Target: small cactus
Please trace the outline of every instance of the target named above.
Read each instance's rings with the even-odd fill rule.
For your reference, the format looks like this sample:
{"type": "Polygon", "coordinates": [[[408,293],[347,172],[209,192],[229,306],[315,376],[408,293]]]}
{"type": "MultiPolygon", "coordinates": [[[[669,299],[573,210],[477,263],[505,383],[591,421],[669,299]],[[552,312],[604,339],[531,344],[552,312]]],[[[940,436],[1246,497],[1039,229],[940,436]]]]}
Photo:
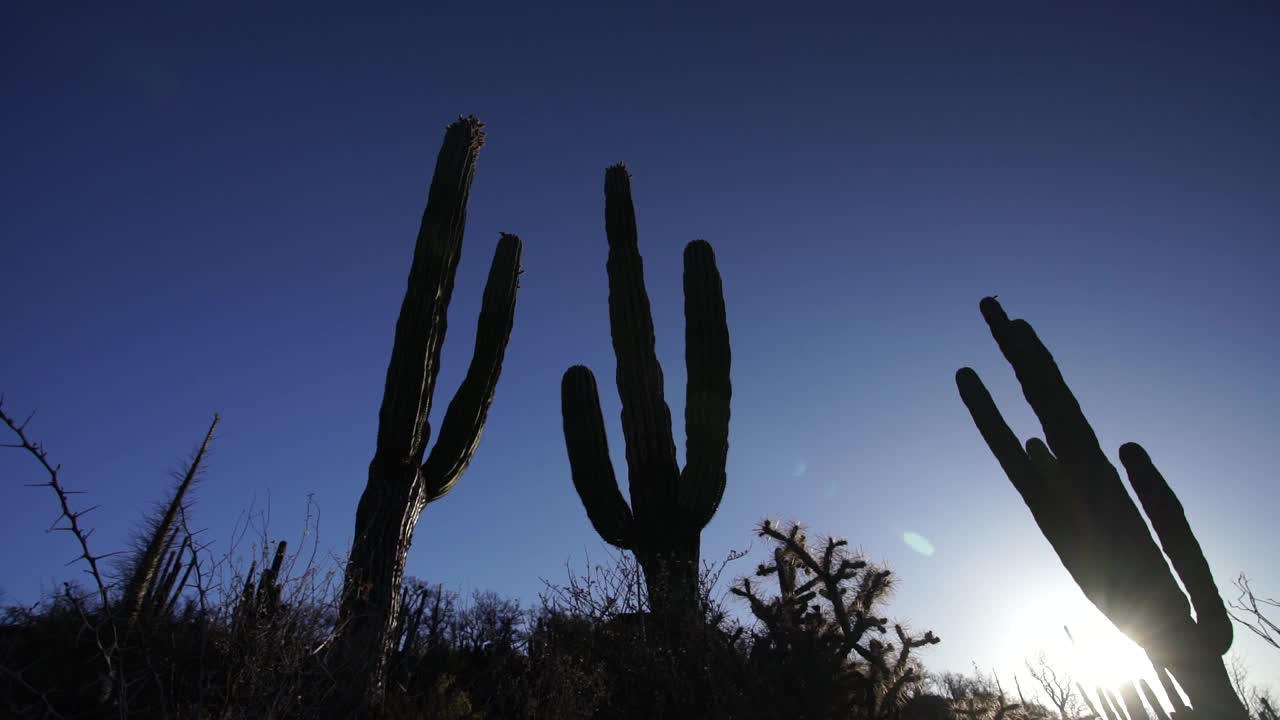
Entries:
{"type": "Polygon", "coordinates": [[[287,550],[287,541],[281,541],[277,543],[272,564],[259,574],[256,573],[256,561],[251,564],[239,602],[234,611],[235,625],[244,631],[274,622],[281,608],[282,587],[280,577],[287,550]]]}

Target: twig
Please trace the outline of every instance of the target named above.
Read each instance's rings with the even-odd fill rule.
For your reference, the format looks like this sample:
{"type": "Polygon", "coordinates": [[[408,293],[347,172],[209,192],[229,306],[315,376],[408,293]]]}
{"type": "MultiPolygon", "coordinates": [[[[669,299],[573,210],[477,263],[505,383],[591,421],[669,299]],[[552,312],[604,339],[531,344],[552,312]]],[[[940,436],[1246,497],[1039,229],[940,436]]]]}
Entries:
{"type": "Polygon", "coordinates": [[[68,521],[68,526],[50,528],[69,531],[75,538],[81,549],[81,553],[77,560],[84,560],[89,568],[88,572],[94,579],[104,613],[109,609],[108,587],[97,565],[102,556],[94,556],[90,550],[88,540],[91,531],[84,531],[78,519],[90,510],[72,511],[69,498],[72,493],[66,490],[59,479],[60,464],[56,466],[50,463],[46,452],[40,444],[29,439],[25,432],[26,426],[34,415],[34,411],[20,424],[3,410],[3,396],[0,396],[0,418],[19,439],[19,443],[4,445],[8,447],[25,450],[37,460],[47,473],[48,481],[34,485],[50,487],[58,498],[61,514],[55,524],[64,518],[68,521]]]}
{"type": "Polygon", "coordinates": [[[1249,629],[1275,648],[1280,649],[1280,626],[1266,616],[1263,606],[1280,609],[1280,601],[1272,598],[1258,598],[1249,585],[1250,579],[1242,572],[1234,583],[1241,594],[1236,601],[1228,603],[1228,607],[1237,612],[1229,612],[1232,618],[1249,629]],[[1254,621],[1245,618],[1250,615],[1254,621]]]}

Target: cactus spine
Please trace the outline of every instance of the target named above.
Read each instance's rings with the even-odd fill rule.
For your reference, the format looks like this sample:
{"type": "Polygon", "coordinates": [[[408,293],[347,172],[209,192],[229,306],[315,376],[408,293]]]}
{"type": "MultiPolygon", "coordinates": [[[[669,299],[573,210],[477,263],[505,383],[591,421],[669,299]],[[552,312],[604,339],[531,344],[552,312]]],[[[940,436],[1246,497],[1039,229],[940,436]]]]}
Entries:
{"type": "Polygon", "coordinates": [[[1166,674],[1170,672],[1188,695],[1197,717],[1245,720],[1245,712],[1232,689],[1221,659],[1232,643],[1232,626],[1206,561],[1177,498],[1142,447],[1130,442],[1119,449],[1132,486],[1159,539],[1158,546],[1104,451],[1050,353],[1025,320],[1010,320],[995,298],[984,298],[979,307],[1002,353],[1014,369],[1025,396],[1043,426],[1045,441],[1033,438],[1024,447],[1006,423],[977,374],[970,367],[957,371],[958,390],[985,441],[1022,497],[1046,538],[1087,597],[1118,627],[1146,651],[1174,702],[1178,701],[1166,674]],[[1166,554],[1178,578],[1169,573],[1166,554]],[[1197,615],[1191,618],[1188,595],[1197,615]],[[1176,580],[1180,579],[1188,592],[1184,595],[1176,580]]]}
{"type": "Polygon", "coordinates": [[[376,705],[381,702],[386,664],[394,645],[405,561],[419,515],[427,504],[447,494],[462,475],[475,452],[494,393],[512,326],[520,271],[521,242],[516,236],[503,234],[497,246],[483,295],[473,356],[464,379],[444,414],[434,448],[426,452],[430,431],[428,423],[446,328],[446,319],[462,245],[467,202],[477,155],[484,141],[483,125],[472,116],[449,125],[436,165],[415,248],[406,291],[396,327],[379,418],[376,448],[356,515],[354,538],[344,581],[335,654],[342,666],[358,675],[365,703],[376,705]]]}
{"type": "Polygon", "coordinates": [[[595,378],[588,367],[574,366],[563,375],[562,410],[566,443],[573,482],[594,527],[607,543],[634,552],[644,571],[651,608],[659,614],[692,610],[696,602],[701,532],[717,509],[725,487],[730,407],[730,347],[721,280],[711,245],[698,239],[684,249],[687,387],[686,392],[686,465],[683,471],[678,467],[669,410],[664,397],[663,373],[655,351],[654,328],[644,281],[628,172],[621,163],[606,170],[605,185],[610,327],[617,364],[616,381],[622,403],[622,419],[629,478],[630,506],[622,497],[610,458],[595,378]]]}

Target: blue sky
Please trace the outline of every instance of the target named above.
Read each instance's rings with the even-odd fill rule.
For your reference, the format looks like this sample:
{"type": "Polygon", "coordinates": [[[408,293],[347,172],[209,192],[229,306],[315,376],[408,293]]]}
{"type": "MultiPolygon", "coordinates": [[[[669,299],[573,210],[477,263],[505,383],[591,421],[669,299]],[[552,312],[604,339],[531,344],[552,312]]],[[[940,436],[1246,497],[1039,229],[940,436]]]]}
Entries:
{"type": "MultiPolygon", "coordinates": [[[[482,283],[500,230],[523,236],[525,273],[504,372],[477,459],[453,492],[422,515],[408,572],[461,589],[481,588],[530,599],[568,563],[605,555],[570,483],[559,415],[559,375],[578,362],[597,371],[618,468],[622,450],[606,306],[603,168],[622,159],[630,165],[660,355],[682,448],[683,339],[680,248],[694,237],[713,243],[724,279],[734,358],[729,489],[702,542],[707,560],[750,545],[752,525],[767,516],[801,520],[818,533],[838,533],[900,574],[892,613],[943,636],[927,657],[933,669],[1006,668],[1036,651],[1030,629],[1054,632],[1088,608],[979,437],[953,387],[955,368],[975,366],[1023,437],[1039,432],[976,309],[980,297],[997,292],[1011,315],[1029,318],[1052,349],[1111,457],[1124,441],[1143,442],[1183,500],[1225,595],[1241,570],[1264,592],[1280,593],[1274,548],[1280,245],[1280,16],[1273,3],[1113,4],[944,3],[708,4],[702,6],[419,3],[359,10],[326,4],[166,3],[163,7],[29,2],[0,9],[3,114],[0,388],[12,413],[40,409],[32,428],[90,505],[100,553],[122,546],[140,512],[165,492],[168,472],[199,440],[213,411],[224,418],[195,517],[224,550],[243,510],[271,504],[271,537],[297,538],[309,494],[321,507],[321,546],[345,552],[373,444],[382,382],[417,225],[443,127],[461,113],[487,122],[436,404],[442,412],[469,359],[482,283]],[[933,555],[918,554],[902,538],[909,531],[929,539],[933,555]]],[[[29,602],[69,573],[70,539],[43,535],[56,511],[29,458],[0,454],[0,536],[7,598],[29,602]]],[[[1241,633],[1237,645],[1259,682],[1280,683],[1278,655],[1241,633]]]]}

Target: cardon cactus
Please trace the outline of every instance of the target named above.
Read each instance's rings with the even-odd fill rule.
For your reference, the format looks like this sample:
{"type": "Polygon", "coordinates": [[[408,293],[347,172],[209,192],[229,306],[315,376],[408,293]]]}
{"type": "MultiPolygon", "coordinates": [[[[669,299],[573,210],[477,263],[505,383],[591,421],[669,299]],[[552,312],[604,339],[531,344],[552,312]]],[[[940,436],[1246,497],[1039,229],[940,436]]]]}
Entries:
{"type": "Polygon", "coordinates": [[[462,245],[467,202],[477,155],[484,141],[483,126],[475,117],[466,117],[448,126],[437,162],[418,236],[406,291],[396,327],[379,418],[376,448],[356,515],[355,532],[344,581],[334,655],[371,705],[380,702],[387,661],[395,644],[404,567],[415,526],[424,507],[449,492],[462,475],[475,452],[494,393],[512,326],[520,271],[521,242],[516,236],[504,234],[498,243],[484,291],[473,357],[461,384],[444,415],[434,447],[426,453],[430,427],[428,423],[446,328],[446,319],[462,245]]]}
{"type": "Polygon", "coordinates": [[[630,506],[623,498],[611,463],[595,378],[587,367],[574,366],[563,375],[562,408],[565,435],[573,482],[595,529],[611,545],[634,552],[644,572],[651,608],[656,614],[691,611],[696,602],[701,532],[715,513],[725,488],[730,408],[730,348],[722,285],[711,244],[700,240],[689,243],[684,252],[687,381],[685,424],[687,441],[685,469],[678,468],[669,407],[664,398],[663,372],[656,355],[653,321],[645,288],[628,170],[621,164],[608,168],[605,179],[606,231],[608,242],[609,313],[629,477],[630,506]]]}
{"type": "Polygon", "coordinates": [[[984,298],[979,307],[1001,351],[1015,371],[1026,398],[1043,426],[1045,441],[1033,438],[1024,447],[1006,423],[975,371],[963,367],[955,376],[960,394],[983,437],[1062,562],[1088,598],[1121,630],[1146,650],[1175,706],[1182,704],[1167,677],[1171,673],[1189,697],[1195,714],[1184,709],[1177,716],[1245,720],[1245,712],[1232,689],[1221,658],[1232,643],[1232,626],[1204,556],[1176,496],[1142,447],[1131,442],[1120,447],[1120,458],[1134,490],[1161,543],[1157,546],[1142,515],[1126,490],[1050,354],[1026,321],[1009,319],[995,298],[984,298]],[[1188,597],[1196,612],[1192,619],[1188,597]]]}

